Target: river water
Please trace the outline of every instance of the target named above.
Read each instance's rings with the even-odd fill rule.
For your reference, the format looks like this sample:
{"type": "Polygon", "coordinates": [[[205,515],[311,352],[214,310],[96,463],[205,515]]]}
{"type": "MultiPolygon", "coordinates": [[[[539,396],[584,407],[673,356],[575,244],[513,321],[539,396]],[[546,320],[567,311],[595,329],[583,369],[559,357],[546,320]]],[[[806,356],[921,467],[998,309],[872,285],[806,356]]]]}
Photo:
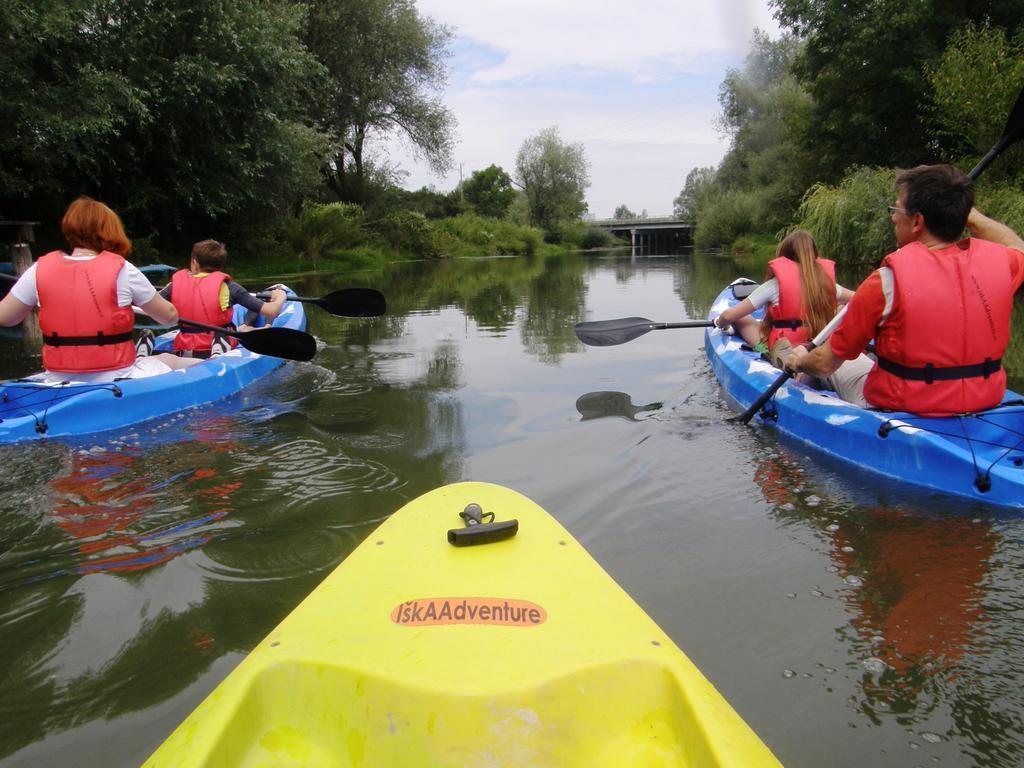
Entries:
{"type": "MultiPolygon", "coordinates": [[[[736,275],[761,271],[711,254],[630,259],[622,254],[398,264],[381,279],[310,278],[293,284],[308,296],[356,283],[380,288],[389,299],[389,316],[373,320],[338,320],[310,307],[310,329],[323,345],[314,363],[288,365],[237,399],[140,428],[77,443],[43,442],[0,448],[0,766],[103,766],[139,764],[237,662],[379,523],[403,503],[439,485],[468,479],[508,484],[551,511],[684,650],[787,766],[1018,766],[1024,763],[1024,519],[1005,512],[914,499],[867,477],[852,476],[776,439],[770,429],[726,422],[729,412],[703,353],[703,330],[660,330],[616,348],[584,348],[572,333],[578,321],[640,315],[661,321],[703,319],[715,295],[736,275]]],[[[29,370],[16,341],[0,340],[6,376],[29,370]]]]}

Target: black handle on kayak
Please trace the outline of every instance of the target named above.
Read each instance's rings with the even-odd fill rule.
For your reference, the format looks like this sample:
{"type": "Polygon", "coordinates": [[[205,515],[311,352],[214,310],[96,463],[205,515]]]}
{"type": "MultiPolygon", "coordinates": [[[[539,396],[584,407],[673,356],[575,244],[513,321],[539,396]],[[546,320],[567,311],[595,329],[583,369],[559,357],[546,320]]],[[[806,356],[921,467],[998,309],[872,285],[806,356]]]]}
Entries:
{"type": "Polygon", "coordinates": [[[466,528],[456,529],[450,529],[447,533],[448,542],[454,546],[469,546],[494,542],[504,540],[515,536],[518,530],[518,519],[495,522],[493,512],[484,513],[480,505],[475,503],[469,503],[459,515],[465,523],[466,528]]]}

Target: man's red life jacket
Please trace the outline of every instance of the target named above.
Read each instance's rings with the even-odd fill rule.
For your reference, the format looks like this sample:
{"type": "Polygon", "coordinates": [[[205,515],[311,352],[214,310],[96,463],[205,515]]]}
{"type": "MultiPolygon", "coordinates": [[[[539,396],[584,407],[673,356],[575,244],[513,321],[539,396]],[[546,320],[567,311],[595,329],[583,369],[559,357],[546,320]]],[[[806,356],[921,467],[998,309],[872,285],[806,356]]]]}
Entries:
{"type": "MultiPolygon", "coordinates": [[[[781,338],[786,338],[794,345],[811,340],[810,330],[803,322],[803,306],[799,263],[786,257],[778,257],[769,261],[767,277],[774,276],[778,283],[779,291],[779,300],[777,304],[770,305],[767,310],[773,324],[768,340],[768,347],[771,348],[781,338]]],[[[817,262],[829,279],[831,295],[835,296],[835,265],[833,260],[818,258],[817,262]]]]}
{"type": "Polygon", "coordinates": [[[998,405],[1006,390],[1006,375],[1000,361],[1009,341],[1013,296],[1010,263],[1005,246],[974,238],[935,252],[916,241],[886,256],[882,263],[893,271],[894,281],[893,307],[887,320],[879,327],[876,343],[878,362],[865,382],[864,396],[873,407],[937,416],[978,411],[998,405]]]}
{"type": "MultiPolygon", "coordinates": [[[[171,300],[182,319],[193,320],[207,324],[227,327],[232,320],[233,312],[230,305],[223,310],[220,306],[220,293],[222,285],[231,280],[231,276],[218,270],[201,276],[195,276],[185,269],[173,273],[171,284],[171,300]]],[[[192,328],[183,324],[173,342],[173,348],[177,351],[210,351],[214,336],[213,332],[192,328]]],[[[234,339],[230,339],[233,347],[238,344],[234,339]]]]}
{"type": "Polygon", "coordinates": [[[137,357],[132,336],[135,318],[131,306],[119,307],[117,296],[117,277],[125,262],[125,258],[106,250],[88,260],[69,260],[60,251],[53,251],[39,258],[36,267],[36,284],[39,301],[39,320],[43,336],[42,362],[45,370],[63,373],[87,373],[114,370],[131,366],[137,357]]]}

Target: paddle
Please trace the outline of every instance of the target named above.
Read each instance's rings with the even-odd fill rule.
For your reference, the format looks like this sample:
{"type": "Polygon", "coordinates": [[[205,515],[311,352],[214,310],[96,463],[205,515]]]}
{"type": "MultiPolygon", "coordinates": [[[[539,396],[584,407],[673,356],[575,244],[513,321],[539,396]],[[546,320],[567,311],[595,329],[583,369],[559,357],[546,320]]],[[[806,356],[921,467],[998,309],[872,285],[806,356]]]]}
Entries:
{"type": "Polygon", "coordinates": [[[1000,155],[1007,147],[1024,137],[1024,89],[1022,89],[1010,113],[1002,135],[998,141],[968,174],[971,179],[976,179],[994,159],[1000,155]]]}
{"type": "MultiPolygon", "coordinates": [[[[377,290],[366,288],[349,288],[335,291],[320,298],[316,298],[289,296],[287,300],[316,304],[326,311],[336,316],[357,318],[362,317],[377,317],[386,313],[386,304],[384,296],[377,290]]],[[[270,292],[262,292],[253,295],[264,300],[270,298],[270,292]]]]}
{"type": "Polygon", "coordinates": [[[592,346],[612,346],[625,343],[654,330],[667,329],[712,327],[713,321],[691,321],[676,323],[658,323],[642,317],[631,317],[610,320],[578,323],[575,327],[576,336],[585,344],[592,346]]]}
{"type": "Polygon", "coordinates": [[[316,353],[316,341],[310,334],[295,329],[271,326],[247,331],[229,330],[219,326],[209,325],[179,317],[179,324],[210,331],[238,339],[240,344],[254,353],[291,360],[302,361],[312,360],[316,353]]]}
{"type": "MultiPolygon", "coordinates": [[[[1024,137],[1024,90],[1023,88],[1010,112],[1002,135],[994,146],[967,175],[973,180],[977,179],[993,160],[997,157],[1009,146],[1024,137]]],[[[758,398],[746,411],[734,419],[745,425],[793,374],[785,370],[763,395],[758,398]]],[[[812,341],[808,346],[809,351],[824,343],[838,325],[845,313],[845,306],[812,341]]]]}
{"type": "MultiPolygon", "coordinates": [[[[575,326],[576,335],[583,343],[592,346],[613,346],[628,342],[653,330],[683,328],[698,328],[714,326],[712,321],[690,321],[675,323],[658,323],[642,317],[631,317],[603,321],[583,322],[575,326]]],[[[757,287],[757,283],[742,277],[733,283],[733,294],[738,299],[745,298],[757,287]]]]}

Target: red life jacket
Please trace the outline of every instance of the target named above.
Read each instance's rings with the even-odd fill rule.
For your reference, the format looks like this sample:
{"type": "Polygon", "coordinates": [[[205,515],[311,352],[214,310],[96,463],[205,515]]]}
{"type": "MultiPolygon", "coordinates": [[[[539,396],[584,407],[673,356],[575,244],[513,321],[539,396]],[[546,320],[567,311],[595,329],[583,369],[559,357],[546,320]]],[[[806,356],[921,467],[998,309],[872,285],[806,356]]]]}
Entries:
{"type": "Polygon", "coordinates": [[[36,284],[39,301],[39,320],[43,335],[42,363],[45,370],[63,373],[84,373],[114,370],[131,366],[137,357],[132,337],[135,316],[130,306],[119,307],[117,297],[117,277],[126,260],[119,255],[105,250],[89,260],[69,260],[60,251],[53,251],[39,258],[36,267],[36,284]]]}
{"type": "MultiPolygon", "coordinates": [[[[205,323],[209,325],[226,326],[232,321],[233,313],[230,305],[225,309],[220,309],[220,291],[223,284],[231,280],[231,276],[218,270],[198,277],[191,274],[186,268],[173,273],[171,284],[171,300],[181,318],[205,323]]],[[[190,328],[184,324],[172,343],[175,351],[210,351],[214,336],[213,332],[190,328]]],[[[230,339],[233,348],[238,344],[234,339],[230,339]]]]}
{"type": "MultiPolygon", "coordinates": [[[[779,291],[779,302],[768,307],[767,313],[772,319],[773,326],[768,339],[768,347],[771,348],[781,338],[786,338],[794,345],[811,340],[810,330],[803,322],[803,307],[799,263],[785,257],[776,257],[769,262],[766,278],[774,276],[778,283],[779,291]]],[[[833,297],[835,294],[835,264],[832,260],[817,258],[817,262],[824,271],[829,280],[833,297]]]]}
{"type": "Polygon", "coordinates": [[[998,405],[1005,393],[1006,377],[1000,361],[1009,341],[1013,296],[1010,263],[1005,246],[973,238],[937,252],[916,241],[885,257],[882,263],[894,272],[894,293],[892,310],[875,337],[879,361],[866,380],[864,394],[868,402],[879,408],[909,411],[920,415],[939,416],[978,411],[998,405]]]}

